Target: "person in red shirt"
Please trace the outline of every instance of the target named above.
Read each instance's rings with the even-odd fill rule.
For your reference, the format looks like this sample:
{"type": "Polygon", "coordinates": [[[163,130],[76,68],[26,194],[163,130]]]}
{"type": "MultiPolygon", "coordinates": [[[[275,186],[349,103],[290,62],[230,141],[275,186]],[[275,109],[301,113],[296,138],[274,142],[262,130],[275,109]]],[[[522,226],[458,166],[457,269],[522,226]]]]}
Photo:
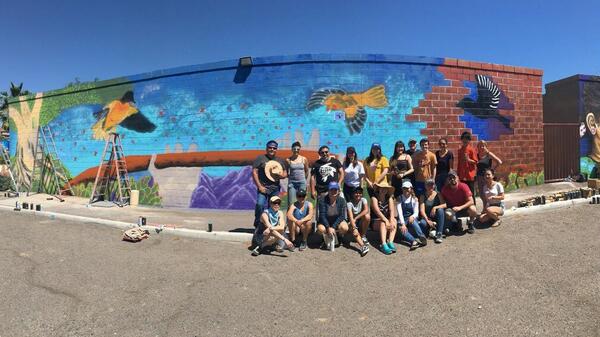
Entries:
{"type": "Polygon", "coordinates": [[[453,222],[458,225],[457,217],[469,217],[467,233],[472,234],[474,233],[474,221],[477,215],[473,196],[468,186],[464,183],[458,181],[458,174],[453,170],[449,170],[447,184],[442,188],[440,200],[440,208],[445,208],[446,217],[447,221],[453,222]]]}
{"type": "MultiPolygon", "coordinates": [[[[469,188],[471,192],[471,195],[475,196],[475,179],[477,167],[477,162],[478,160],[475,148],[472,147],[470,143],[472,138],[471,133],[467,131],[464,131],[461,136],[462,145],[458,150],[458,167],[457,165],[458,177],[461,182],[465,183],[469,188]]],[[[475,200],[473,197],[474,204],[475,206],[475,200]]]]}

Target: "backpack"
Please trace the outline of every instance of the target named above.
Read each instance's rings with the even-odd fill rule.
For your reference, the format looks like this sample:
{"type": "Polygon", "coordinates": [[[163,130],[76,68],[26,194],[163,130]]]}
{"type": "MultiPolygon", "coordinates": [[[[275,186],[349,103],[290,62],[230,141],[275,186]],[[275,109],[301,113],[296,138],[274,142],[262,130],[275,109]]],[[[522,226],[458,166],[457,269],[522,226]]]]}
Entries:
{"type": "Polygon", "coordinates": [[[126,230],[126,231],[123,232],[123,236],[122,240],[125,241],[134,242],[138,242],[149,237],[149,232],[137,227],[126,230]]]}

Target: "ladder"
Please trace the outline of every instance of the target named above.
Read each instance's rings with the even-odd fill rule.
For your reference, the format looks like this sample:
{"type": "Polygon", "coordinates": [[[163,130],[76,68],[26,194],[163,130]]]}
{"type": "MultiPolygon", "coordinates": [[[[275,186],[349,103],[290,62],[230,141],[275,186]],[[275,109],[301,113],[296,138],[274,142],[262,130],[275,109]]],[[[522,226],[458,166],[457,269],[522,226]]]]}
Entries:
{"type": "Polygon", "coordinates": [[[93,187],[89,204],[99,201],[112,201],[119,206],[122,207],[129,204],[131,193],[131,187],[120,135],[116,133],[110,133],[105,145],[93,187]]]}
{"type": "Polygon", "coordinates": [[[40,127],[39,126],[34,157],[34,164],[32,174],[31,183],[29,187],[28,196],[33,188],[36,176],[39,175],[37,190],[38,193],[44,192],[49,194],[54,194],[59,200],[64,201],[60,196],[68,192],[70,195],[74,195],[69,179],[64,167],[61,163],[50,127],[48,125],[40,127]],[[52,184],[55,188],[51,189],[52,184]],[[46,176],[50,173],[50,177],[46,176]],[[54,193],[47,193],[53,191],[54,193]]]}
{"type": "Polygon", "coordinates": [[[14,175],[12,171],[12,164],[10,160],[10,155],[8,150],[0,141],[0,154],[2,158],[5,165],[7,165],[10,178],[12,183],[12,187],[14,192],[18,197],[19,193],[19,187],[14,177],[14,175]]]}

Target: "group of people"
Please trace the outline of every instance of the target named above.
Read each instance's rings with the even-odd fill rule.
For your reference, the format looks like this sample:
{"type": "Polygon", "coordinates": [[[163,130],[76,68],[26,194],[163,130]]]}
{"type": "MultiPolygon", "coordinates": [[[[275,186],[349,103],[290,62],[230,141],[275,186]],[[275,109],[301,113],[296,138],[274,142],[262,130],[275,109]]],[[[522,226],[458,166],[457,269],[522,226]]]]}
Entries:
{"type": "Polygon", "coordinates": [[[396,252],[396,237],[398,231],[402,241],[408,244],[411,250],[427,245],[428,237],[441,244],[445,235],[451,232],[462,232],[462,223],[459,218],[467,218],[467,233],[473,234],[477,222],[495,227],[501,224],[500,218],[504,213],[504,187],[494,179],[494,169],[503,162],[490,151],[485,141],[479,141],[476,150],[471,144],[471,134],[465,131],[461,136],[462,144],[458,150],[456,172],[454,168],[455,158],[445,138],[438,140],[439,150],[431,152],[428,138],[420,139],[418,151],[416,140],[410,140],[407,149],[402,141],[396,142],[390,160],[383,155],[380,144],[373,142],[369,155],[361,162],[354,147],[348,147],[343,163],[330,154],[329,146],[321,146],[318,151],[319,159],[312,164],[300,154],[301,144],[296,141],[292,146],[292,155],[285,160],[276,156],[278,145],[275,141],[268,141],[265,154],[257,157],[253,165],[253,179],[258,191],[255,213],[252,255],[258,255],[267,250],[306,250],[309,235],[316,231],[323,239],[322,248],[333,251],[341,242],[350,246],[349,235],[356,241],[361,257],[369,252],[368,228],[379,232],[379,250],[387,255],[396,252]],[[288,208],[285,215],[281,209],[280,180],[288,177],[288,208]],[[476,209],[475,187],[484,208],[479,214],[476,209]],[[307,200],[309,195],[316,202],[316,206],[307,200]],[[368,199],[363,196],[363,187],[367,189],[368,199]]]}

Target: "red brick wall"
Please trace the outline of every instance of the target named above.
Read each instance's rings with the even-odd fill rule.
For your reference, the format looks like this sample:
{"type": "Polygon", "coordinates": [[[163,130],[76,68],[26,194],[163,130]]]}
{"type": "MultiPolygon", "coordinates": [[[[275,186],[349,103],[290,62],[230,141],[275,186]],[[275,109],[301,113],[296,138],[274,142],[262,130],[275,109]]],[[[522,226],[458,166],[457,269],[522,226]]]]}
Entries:
{"type": "MultiPolygon", "coordinates": [[[[544,164],[543,145],[542,75],[542,70],[494,64],[471,62],[454,59],[446,59],[444,65],[437,68],[450,83],[446,86],[434,86],[407,118],[408,121],[420,121],[427,122],[427,128],[420,132],[429,138],[433,148],[437,148],[437,142],[440,137],[446,137],[449,142],[449,148],[456,154],[457,150],[460,145],[460,136],[463,131],[473,131],[465,127],[465,123],[459,120],[459,116],[464,115],[464,109],[457,107],[457,103],[469,93],[469,89],[463,85],[464,81],[475,81],[476,74],[490,76],[514,105],[514,110],[500,110],[501,115],[515,117],[511,125],[514,130],[514,135],[501,135],[499,140],[493,141],[487,141],[489,149],[504,162],[498,169],[498,175],[505,176],[511,172],[522,172],[543,171],[544,164]]],[[[474,133],[474,146],[478,138],[474,133]]]]}

